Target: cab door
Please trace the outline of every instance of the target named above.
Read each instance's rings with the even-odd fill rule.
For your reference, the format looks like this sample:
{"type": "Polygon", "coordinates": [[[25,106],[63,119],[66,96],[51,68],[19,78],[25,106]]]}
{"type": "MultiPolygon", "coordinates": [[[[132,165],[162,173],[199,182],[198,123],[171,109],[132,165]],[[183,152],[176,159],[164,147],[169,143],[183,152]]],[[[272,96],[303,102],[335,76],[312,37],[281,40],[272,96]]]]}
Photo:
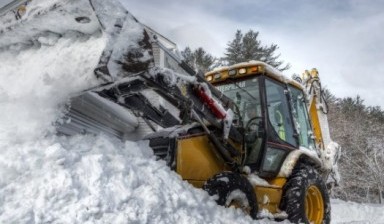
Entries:
{"type": "Polygon", "coordinates": [[[265,107],[266,129],[266,139],[264,151],[259,170],[259,175],[263,177],[275,177],[279,171],[282,164],[289,152],[298,148],[298,136],[294,126],[287,86],[272,79],[266,77],[264,80],[265,98],[264,97],[265,107]]]}

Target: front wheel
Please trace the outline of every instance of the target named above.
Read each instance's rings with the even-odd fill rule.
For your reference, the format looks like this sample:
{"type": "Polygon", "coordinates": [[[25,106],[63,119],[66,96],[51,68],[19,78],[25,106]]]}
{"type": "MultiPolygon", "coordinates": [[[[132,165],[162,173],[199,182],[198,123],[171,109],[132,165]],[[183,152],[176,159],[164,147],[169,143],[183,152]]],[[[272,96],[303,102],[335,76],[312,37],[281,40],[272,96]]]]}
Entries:
{"type": "Polygon", "coordinates": [[[250,215],[253,219],[257,219],[258,208],[257,204],[256,195],[251,184],[246,178],[239,174],[231,172],[224,172],[216,175],[210,179],[204,184],[203,189],[211,195],[216,195],[217,197],[216,201],[218,205],[221,205],[227,207],[233,207],[242,209],[246,214],[250,215]]]}
{"type": "Polygon", "coordinates": [[[302,164],[298,164],[293,171],[291,176],[284,187],[282,209],[286,211],[289,220],[294,223],[299,223],[330,224],[330,201],[326,185],[316,169],[310,166],[302,164]]]}

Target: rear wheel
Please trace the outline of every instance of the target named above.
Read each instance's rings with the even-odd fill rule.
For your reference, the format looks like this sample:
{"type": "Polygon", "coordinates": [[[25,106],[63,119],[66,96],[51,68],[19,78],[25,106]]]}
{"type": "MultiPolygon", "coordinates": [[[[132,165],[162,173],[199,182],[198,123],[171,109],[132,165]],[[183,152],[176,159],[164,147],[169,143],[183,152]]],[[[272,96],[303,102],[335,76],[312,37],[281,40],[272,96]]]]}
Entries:
{"type": "Polygon", "coordinates": [[[219,198],[216,199],[217,204],[227,207],[233,207],[242,209],[245,213],[249,215],[254,219],[256,219],[258,210],[256,196],[252,186],[247,179],[239,174],[231,172],[224,172],[214,176],[210,179],[204,184],[203,189],[213,196],[215,195],[219,198]]]}
{"type": "Polygon", "coordinates": [[[282,206],[282,209],[286,211],[289,220],[294,223],[311,223],[318,224],[323,223],[327,224],[330,223],[330,202],[328,192],[325,183],[317,171],[317,170],[310,166],[302,164],[300,164],[294,169],[292,174],[284,188],[284,194],[282,206]]]}

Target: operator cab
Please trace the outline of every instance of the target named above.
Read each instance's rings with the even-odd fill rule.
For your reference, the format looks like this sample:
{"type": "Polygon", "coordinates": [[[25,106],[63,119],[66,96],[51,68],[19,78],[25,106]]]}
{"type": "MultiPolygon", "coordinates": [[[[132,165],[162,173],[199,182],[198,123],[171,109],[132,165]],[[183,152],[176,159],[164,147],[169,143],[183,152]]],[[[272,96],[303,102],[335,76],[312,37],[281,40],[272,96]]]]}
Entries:
{"type": "Polygon", "coordinates": [[[212,83],[218,89],[228,97],[232,99],[235,104],[233,111],[235,112],[234,123],[238,129],[243,131],[244,135],[244,144],[245,155],[243,164],[251,168],[251,172],[257,172],[259,176],[268,178],[276,177],[284,160],[288,153],[301,147],[315,150],[314,142],[311,130],[310,122],[306,107],[305,96],[303,91],[301,85],[294,81],[288,80],[279,72],[261,62],[252,62],[248,63],[243,63],[211,72],[206,74],[206,79],[212,83]]]}

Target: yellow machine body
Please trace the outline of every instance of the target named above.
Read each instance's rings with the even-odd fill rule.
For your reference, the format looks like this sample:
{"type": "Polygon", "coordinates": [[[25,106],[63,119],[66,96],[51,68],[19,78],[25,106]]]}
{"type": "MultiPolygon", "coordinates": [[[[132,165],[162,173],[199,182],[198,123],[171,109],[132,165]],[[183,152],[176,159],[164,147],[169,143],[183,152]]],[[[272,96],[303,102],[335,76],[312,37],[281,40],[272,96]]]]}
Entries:
{"type": "MultiPolygon", "coordinates": [[[[210,178],[219,173],[232,169],[224,163],[215,152],[214,146],[210,141],[206,134],[194,135],[179,137],[176,144],[177,146],[175,153],[176,163],[176,172],[184,179],[196,187],[201,188],[210,178]]],[[[307,150],[297,150],[300,148],[291,148],[280,168],[278,175],[272,178],[263,178],[266,182],[262,184],[258,183],[252,183],[251,179],[251,175],[256,175],[245,171],[243,175],[250,180],[256,195],[259,210],[267,209],[271,214],[276,214],[280,212],[279,208],[282,200],[283,190],[285,184],[290,176],[300,157],[304,156],[309,159],[317,166],[322,166],[318,157],[307,150]]],[[[214,85],[228,81],[226,79],[239,80],[251,77],[255,77],[263,75],[280,83],[285,83],[294,87],[304,92],[304,86],[300,83],[294,80],[286,78],[279,72],[264,63],[253,61],[255,62],[242,63],[212,71],[205,74],[205,78],[214,85]]],[[[323,145],[321,128],[316,105],[316,99],[312,99],[309,105],[308,113],[310,120],[312,130],[314,134],[316,145],[322,149],[323,145]]],[[[318,77],[317,73],[311,71],[308,76],[312,75],[318,77]]],[[[241,151],[243,145],[239,145],[235,148],[241,151]]]]}
{"type": "Polygon", "coordinates": [[[176,170],[177,173],[182,176],[183,179],[186,180],[196,187],[202,187],[205,182],[210,178],[216,174],[225,170],[226,168],[224,162],[219,159],[214,153],[213,146],[209,141],[207,135],[199,135],[190,137],[178,139],[177,145],[176,158],[177,163],[176,170]]]}
{"type": "MultiPolygon", "coordinates": [[[[176,172],[185,180],[197,188],[202,188],[205,182],[212,177],[217,174],[224,171],[231,170],[219,158],[214,152],[213,146],[206,135],[197,135],[180,138],[177,140],[176,159],[176,172]]],[[[272,213],[277,213],[279,210],[283,189],[282,189],[286,181],[286,178],[278,177],[267,180],[269,184],[268,186],[264,185],[255,185],[254,188],[258,201],[259,209],[266,209],[272,213]]]]}

